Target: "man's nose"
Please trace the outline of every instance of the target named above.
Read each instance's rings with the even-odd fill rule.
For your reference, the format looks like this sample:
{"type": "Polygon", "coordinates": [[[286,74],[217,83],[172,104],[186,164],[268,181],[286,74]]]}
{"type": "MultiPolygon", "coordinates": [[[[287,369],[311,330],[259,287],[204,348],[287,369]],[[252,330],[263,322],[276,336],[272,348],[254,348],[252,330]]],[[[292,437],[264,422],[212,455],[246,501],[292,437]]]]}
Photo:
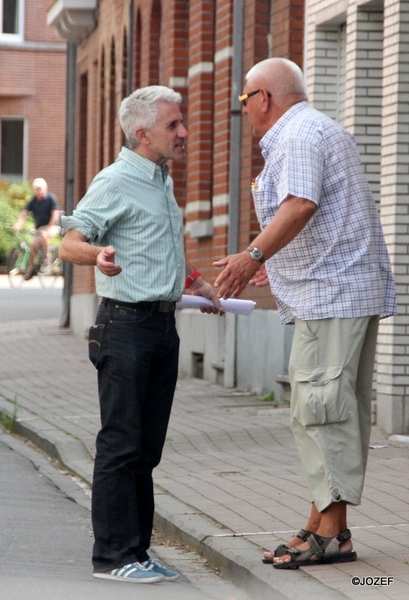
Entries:
{"type": "Polygon", "coordinates": [[[178,135],[179,137],[183,138],[187,137],[188,133],[187,130],[183,124],[181,124],[179,128],[178,135]]]}

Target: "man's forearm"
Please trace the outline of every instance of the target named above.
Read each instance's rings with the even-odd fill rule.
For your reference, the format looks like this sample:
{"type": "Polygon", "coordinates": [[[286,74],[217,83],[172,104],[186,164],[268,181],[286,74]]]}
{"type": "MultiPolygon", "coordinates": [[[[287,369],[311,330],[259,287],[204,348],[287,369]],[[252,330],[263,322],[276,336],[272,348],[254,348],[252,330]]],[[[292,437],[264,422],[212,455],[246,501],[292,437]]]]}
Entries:
{"type": "Polygon", "coordinates": [[[282,203],[275,216],[263,231],[253,241],[251,245],[260,249],[266,260],[286,246],[302,231],[314,214],[316,210],[316,205],[311,201],[300,198],[292,197],[282,203]]]}
{"type": "Polygon", "coordinates": [[[54,210],[51,215],[48,225],[48,227],[51,227],[58,224],[60,217],[60,213],[58,210],[54,210]]]}
{"type": "Polygon", "coordinates": [[[101,247],[92,245],[80,234],[74,230],[70,230],[63,238],[59,247],[59,255],[61,259],[80,265],[91,265],[95,266],[97,257],[101,251],[101,247]]]}

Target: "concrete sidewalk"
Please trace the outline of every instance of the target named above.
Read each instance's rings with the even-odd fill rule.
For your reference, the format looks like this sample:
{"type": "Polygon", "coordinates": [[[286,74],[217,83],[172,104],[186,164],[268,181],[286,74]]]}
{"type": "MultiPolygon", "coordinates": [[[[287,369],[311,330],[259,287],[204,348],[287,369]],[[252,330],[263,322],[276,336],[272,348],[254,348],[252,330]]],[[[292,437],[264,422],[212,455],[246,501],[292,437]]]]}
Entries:
{"type": "MultiPolygon", "coordinates": [[[[279,571],[261,563],[262,549],[273,549],[305,524],[309,511],[308,492],[290,430],[288,408],[275,408],[254,396],[235,390],[228,390],[201,380],[180,377],[162,462],[155,472],[156,494],[156,524],[174,539],[192,545],[226,576],[244,587],[254,600],[285,598],[296,600],[300,598],[329,600],[340,598],[362,599],[387,598],[406,600],[409,596],[408,538],[409,534],[409,444],[399,440],[386,439],[374,427],[363,503],[360,507],[350,509],[350,526],[359,560],[347,564],[305,567],[295,571],[279,571]]],[[[91,483],[95,437],[99,424],[96,382],[96,372],[88,360],[86,341],[59,327],[55,319],[0,324],[0,412],[12,413],[14,397],[18,403],[18,430],[86,481],[91,483]]]]}

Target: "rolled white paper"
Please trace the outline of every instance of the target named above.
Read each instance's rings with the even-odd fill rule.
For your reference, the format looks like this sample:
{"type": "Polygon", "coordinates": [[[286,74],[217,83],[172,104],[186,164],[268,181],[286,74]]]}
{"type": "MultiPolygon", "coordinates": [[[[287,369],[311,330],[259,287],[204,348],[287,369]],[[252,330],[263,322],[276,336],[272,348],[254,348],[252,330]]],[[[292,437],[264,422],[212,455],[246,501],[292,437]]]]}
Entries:
{"type": "MultiPolygon", "coordinates": [[[[221,298],[221,304],[224,311],[247,316],[251,314],[256,305],[254,301],[238,299],[230,299],[225,300],[221,298]]],[[[189,295],[182,295],[182,299],[176,304],[176,308],[182,309],[185,308],[194,308],[199,309],[203,306],[214,306],[213,302],[201,296],[189,295]]]]}

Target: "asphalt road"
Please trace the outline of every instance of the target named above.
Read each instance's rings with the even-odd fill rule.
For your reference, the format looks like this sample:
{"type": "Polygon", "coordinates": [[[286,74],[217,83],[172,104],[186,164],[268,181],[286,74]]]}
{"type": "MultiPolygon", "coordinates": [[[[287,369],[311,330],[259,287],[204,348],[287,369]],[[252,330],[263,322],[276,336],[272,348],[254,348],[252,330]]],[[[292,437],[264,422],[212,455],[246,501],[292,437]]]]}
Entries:
{"type": "Polygon", "coordinates": [[[89,491],[79,480],[75,480],[52,464],[48,458],[20,439],[2,432],[0,427],[0,599],[9,600],[132,600],[139,598],[146,600],[254,600],[210,570],[203,559],[184,547],[170,546],[156,536],[151,555],[181,572],[181,578],[177,581],[142,585],[98,580],[92,577],[91,555],[92,545],[92,533],[89,506],[89,491]]]}
{"type": "Polygon", "coordinates": [[[46,318],[59,318],[61,310],[63,279],[62,277],[58,278],[55,287],[51,289],[42,289],[36,276],[28,282],[23,282],[20,288],[14,289],[10,287],[7,275],[0,275],[0,322],[5,322],[25,320],[32,320],[46,318]]]}

